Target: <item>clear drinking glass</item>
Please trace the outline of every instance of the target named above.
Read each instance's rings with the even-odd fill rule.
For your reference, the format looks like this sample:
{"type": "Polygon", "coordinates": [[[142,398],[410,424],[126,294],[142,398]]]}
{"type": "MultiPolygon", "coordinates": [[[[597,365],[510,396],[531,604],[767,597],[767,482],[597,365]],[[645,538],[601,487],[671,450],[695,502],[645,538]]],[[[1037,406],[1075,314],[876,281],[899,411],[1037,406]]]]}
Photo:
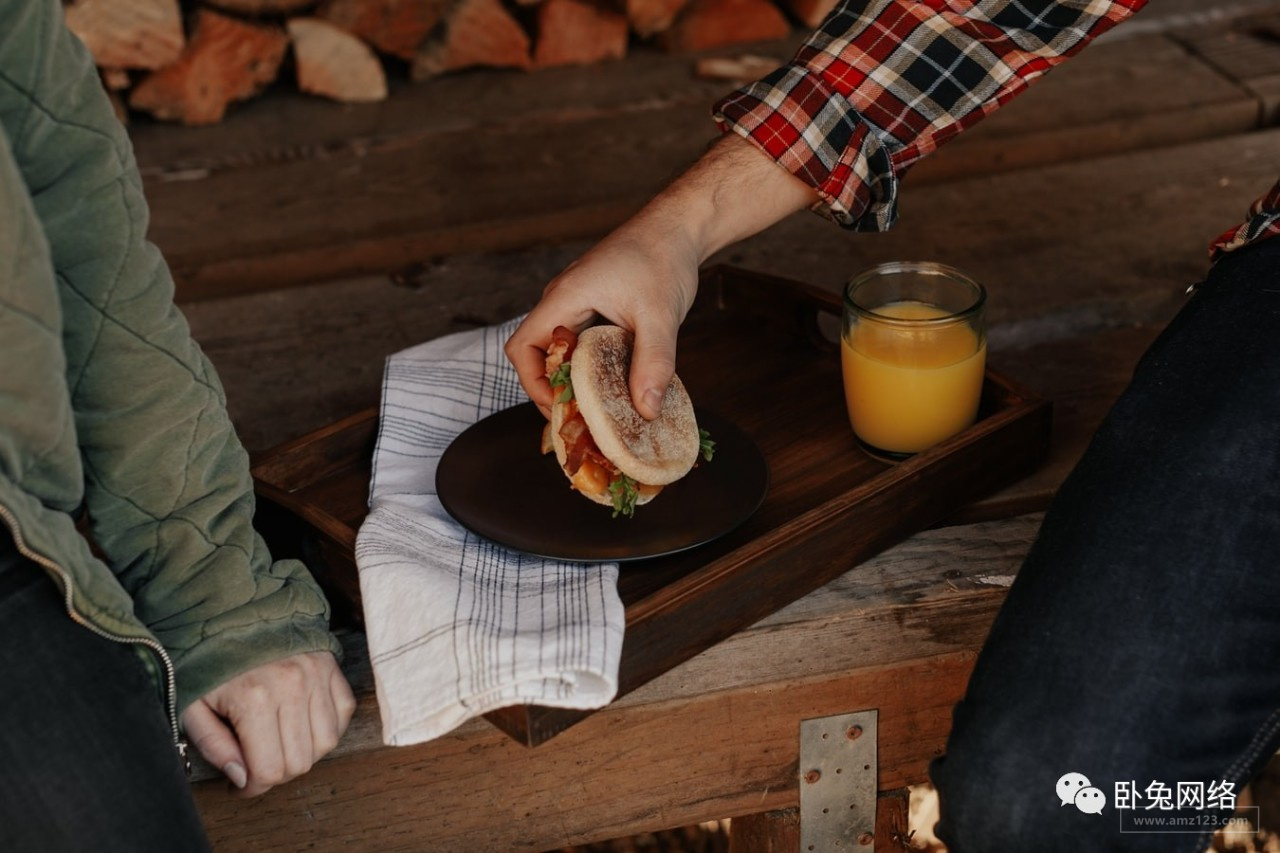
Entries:
{"type": "Polygon", "coordinates": [[[856,437],[872,454],[899,460],[928,448],[970,426],[976,418],[984,376],[986,348],[984,312],[986,293],[982,285],[953,267],[931,262],[896,262],[879,265],[852,278],[845,288],[841,343],[844,386],[850,421],[856,437]]]}

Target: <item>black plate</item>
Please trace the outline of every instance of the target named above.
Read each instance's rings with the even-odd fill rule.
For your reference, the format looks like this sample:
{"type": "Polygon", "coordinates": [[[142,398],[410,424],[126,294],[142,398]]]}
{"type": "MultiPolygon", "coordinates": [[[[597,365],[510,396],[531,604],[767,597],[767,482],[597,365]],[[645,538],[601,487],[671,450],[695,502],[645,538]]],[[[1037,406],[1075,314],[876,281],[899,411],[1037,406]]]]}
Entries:
{"type": "Polygon", "coordinates": [[[705,544],[733,530],[753,514],[767,493],[769,475],[767,463],[752,439],[728,421],[710,412],[696,410],[699,426],[709,432],[717,447],[712,462],[701,461],[684,479],[666,487],[653,501],[637,508],[633,517],[612,517],[613,509],[590,501],[575,492],[552,454],[538,453],[544,418],[531,402],[493,414],[469,427],[450,444],[439,461],[436,477],[437,492],[445,509],[466,528],[505,547],[539,557],[584,562],[628,561],[661,556],[705,544]]]}

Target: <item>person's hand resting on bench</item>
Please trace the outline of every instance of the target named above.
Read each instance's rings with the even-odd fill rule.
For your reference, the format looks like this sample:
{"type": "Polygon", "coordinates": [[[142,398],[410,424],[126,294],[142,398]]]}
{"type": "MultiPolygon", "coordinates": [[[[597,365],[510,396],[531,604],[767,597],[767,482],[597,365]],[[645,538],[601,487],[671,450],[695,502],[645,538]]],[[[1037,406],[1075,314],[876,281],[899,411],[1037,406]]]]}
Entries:
{"type": "Polygon", "coordinates": [[[214,766],[219,768],[247,796],[255,796],[307,772],[314,763],[334,748],[350,722],[355,706],[355,699],[332,653],[315,652],[288,657],[258,667],[230,680],[193,703],[182,713],[182,722],[191,744],[214,766]]]}

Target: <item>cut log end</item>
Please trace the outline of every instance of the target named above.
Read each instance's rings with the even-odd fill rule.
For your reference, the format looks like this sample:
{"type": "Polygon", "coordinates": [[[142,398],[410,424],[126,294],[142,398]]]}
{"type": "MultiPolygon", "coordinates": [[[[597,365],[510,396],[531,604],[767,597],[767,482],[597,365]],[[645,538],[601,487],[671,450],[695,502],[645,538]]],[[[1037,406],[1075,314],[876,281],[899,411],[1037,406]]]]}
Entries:
{"type": "Polygon", "coordinates": [[[288,21],[287,28],[294,47],[298,85],[302,91],[344,102],[371,102],[384,100],[387,95],[387,83],[384,69],[373,51],[355,36],[326,21],[315,18],[293,18],[288,21]]]}
{"type": "Polygon", "coordinates": [[[632,30],[641,38],[648,38],[668,29],[681,11],[689,4],[690,0],[626,0],[625,4],[626,14],[632,30]]]}
{"type": "Polygon", "coordinates": [[[316,0],[203,0],[207,5],[238,15],[253,17],[277,17],[297,13],[313,5],[316,0]]]}
{"type": "Polygon", "coordinates": [[[589,0],[544,0],[538,8],[538,40],[532,64],[537,67],[590,64],[601,61],[622,58],[626,53],[628,37],[628,22],[626,16],[589,0]]]}
{"type": "Polygon", "coordinates": [[[837,5],[837,0],[785,0],[784,6],[808,29],[816,29],[837,5]]]}
{"type": "Polygon", "coordinates": [[[670,28],[660,35],[659,43],[669,52],[692,52],[731,44],[775,40],[785,38],[790,32],[790,25],[778,7],[768,0],[693,0],[670,28]]]}
{"type": "Polygon", "coordinates": [[[479,66],[527,69],[532,66],[530,39],[521,26],[499,0],[461,0],[448,17],[441,35],[428,40],[415,56],[412,71],[413,80],[426,79],[448,71],[479,66]]]}
{"type": "Polygon", "coordinates": [[[451,0],[325,0],[316,11],[315,15],[355,35],[380,52],[406,60],[412,60],[417,50],[442,20],[451,0]]]}
{"type": "Polygon", "coordinates": [[[762,78],[784,64],[783,60],[773,57],[744,54],[734,57],[705,57],[698,59],[695,65],[695,74],[702,79],[719,80],[739,85],[758,80],[762,78]]]}
{"type": "Polygon", "coordinates": [[[84,43],[99,66],[118,68],[159,69],[176,61],[184,48],[184,34],[178,0],[77,0],[65,8],[65,21],[68,28],[84,43]]]}
{"type": "Polygon", "coordinates": [[[197,13],[191,38],[178,61],[149,75],[137,84],[130,94],[129,104],[132,108],[148,112],[161,119],[174,120],[190,125],[210,124],[220,120],[231,102],[251,97],[275,78],[289,42],[288,36],[280,26],[251,24],[202,8],[197,13]]]}

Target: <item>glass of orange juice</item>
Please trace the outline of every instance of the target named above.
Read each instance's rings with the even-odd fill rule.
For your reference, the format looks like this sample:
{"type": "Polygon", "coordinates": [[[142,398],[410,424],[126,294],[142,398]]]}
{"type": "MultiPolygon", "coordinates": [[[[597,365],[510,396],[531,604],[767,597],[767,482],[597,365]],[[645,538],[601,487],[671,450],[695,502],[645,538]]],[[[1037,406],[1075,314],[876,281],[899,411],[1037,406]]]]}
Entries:
{"type": "Polygon", "coordinates": [[[848,414],[854,433],[869,453],[891,459],[902,459],[930,447],[970,426],[976,419],[985,370],[986,338],[984,312],[986,293],[982,285],[954,268],[933,262],[896,262],[879,265],[852,278],[845,288],[841,342],[843,377],[848,414]]]}

